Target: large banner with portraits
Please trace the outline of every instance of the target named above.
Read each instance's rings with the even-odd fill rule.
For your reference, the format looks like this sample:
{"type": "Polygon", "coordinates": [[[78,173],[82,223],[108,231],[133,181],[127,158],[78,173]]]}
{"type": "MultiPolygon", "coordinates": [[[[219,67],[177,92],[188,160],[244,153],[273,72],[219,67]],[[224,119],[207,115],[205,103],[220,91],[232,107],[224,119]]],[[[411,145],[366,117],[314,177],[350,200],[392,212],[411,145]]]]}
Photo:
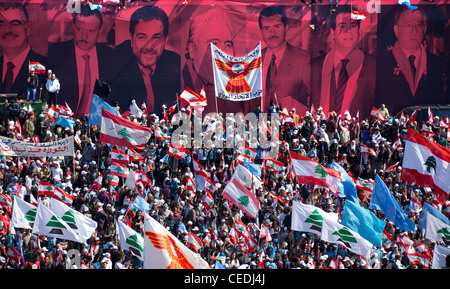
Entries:
{"type": "Polygon", "coordinates": [[[409,105],[449,103],[450,5],[442,1],[413,3],[417,9],[401,5],[394,1],[340,1],[336,9],[331,10],[328,1],[305,5],[309,1],[221,1],[217,0],[165,1],[133,1],[127,3],[126,9],[111,1],[90,1],[103,7],[74,1],[60,0],[26,0],[20,1],[0,0],[0,93],[17,93],[26,99],[26,94],[29,62],[39,62],[52,72],[48,74],[38,74],[43,89],[37,92],[44,101],[68,104],[78,117],[88,114],[96,79],[108,84],[112,91],[103,99],[114,106],[118,105],[122,113],[127,111],[133,98],[138,105],[145,104],[149,112],[162,113],[161,106],[172,107],[185,87],[199,93],[204,88],[209,104],[203,112],[253,112],[260,106],[265,112],[270,104],[296,110],[303,115],[313,107],[323,107],[325,114],[334,111],[342,116],[347,109],[352,116],[368,117],[373,106],[386,105],[392,115],[409,105]],[[233,101],[216,97],[211,52],[211,43],[226,54],[238,58],[245,56],[261,43],[262,96],[246,101],[233,101]],[[62,85],[55,99],[46,92],[45,85],[52,73],[62,85]],[[352,21],[351,10],[358,11],[366,17],[362,20],[352,21]]]}

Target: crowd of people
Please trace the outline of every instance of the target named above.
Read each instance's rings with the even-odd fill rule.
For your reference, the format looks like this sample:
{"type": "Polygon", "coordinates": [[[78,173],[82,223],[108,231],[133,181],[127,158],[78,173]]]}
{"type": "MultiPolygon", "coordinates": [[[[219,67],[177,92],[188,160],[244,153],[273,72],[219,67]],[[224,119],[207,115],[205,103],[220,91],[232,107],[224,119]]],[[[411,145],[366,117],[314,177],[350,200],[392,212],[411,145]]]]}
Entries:
{"type": "MultiPolygon", "coordinates": [[[[284,164],[278,172],[265,169],[260,147],[254,163],[261,165],[261,180],[265,185],[254,192],[261,206],[257,221],[244,214],[231,202],[222,196],[222,192],[233,173],[236,163],[237,150],[233,148],[197,147],[190,149],[191,154],[182,160],[168,156],[169,141],[157,140],[153,134],[143,150],[136,151],[144,157],[140,161],[130,162],[128,167],[145,171],[153,186],[145,188],[144,198],[150,206],[148,213],[185,244],[191,231],[204,243],[198,253],[214,268],[221,266],[226,269],[241,268],[286,269],[323,269],[335,266],[344,269],[404,269],[423,268],[423,265],[412,265],[399,244],[373,249],[370,259],[363,258],[343,246],[325,242],[312,233],[291,230],[292,202],[297,201],[319,207],[326,211],[341,214],[345,203],[345,198],[324,188],[299,183],[289,168],[289,150],[309,157],[326,166],[336,161],[357,179],[374,180],[377,174],[383,179],[402,208],[408,212],[410,219],[417,224],[421,209],[412,205],[411,198],[416,196],[420,204],[426,202],[450,217],[449,202],[439,203],[431,190],[403,181],[401,164],[387,173],[387,168],[402,162],[403,149],[392,146],[399,136],[403,143],[409,127],[421,132],[416,122],[410,122],[408,115],[399,119],[392,118],[384,107],[379,109],[387,118],[381,123],[369,118],[360,120],[347,114],[341,116],[332,112],[326,116],[320,107],[316,110],[299,116],[294,108],[288,113],[292,121],[281,124],[278,160],[284,164]],[[187,183],[190,176],[194,180],[192,159],[196,159],[211,175],[211,180],[218,188],[214,193],[214,205],[206,211],[203,201],[205,191],[190,192],[187,183]],[[253,235],[258,244],[252,248],[245,237],[231,238],[229,234],[236,222],[242,222],[253,235]],[[376,151],[376,156],[361,155],[361,143],[376,151]],[[268,228],[269,237],[259,238],[261,224],[268,228]]],[[[51,157],[43,158],[1,157],[0,174],[0,192],[13,199],[19,196],[28,202],[34,201],[49,206],[49,197],[38,194],[39,181],[50,183],[64,190],[74,197],[71,207],[98,222],[96,233],[84,244],[51,237],[34,235],[30,229],[10,228],[1,232],[0,269],[69,269],[68,250],[77,249],[81,254],[81,269],[141,269],[144,263],[130,251],[122,250],[115,222],[124,222],[137,232],[143,233],[143,211],[131,209],[131,205],[140,192],[128,188],[121,177],[117,185],[111,185],[111,150],[119,147],[99,141],[100,126],[88,125],[87,116],[75,120],[73,130],[55,124],[46,114],[49,108],[45,105],[41,114],[35,116],[28,110],[25,102],[12,100],[1,107],[2,119],[0,135],[31,142],[37,136],[40,142],[48,142],[74,135],[79,137],[73,157],[51,157]],[[9,258],[6,252],[9,244],[20,253],[20,259],[9,258]],[[93,184],[101,173],[103,177],[100,188],[93,189],[93,184]],[[21,136],[14,128],[16,117],[23,128],[21,136]]],[[[177,126],[161,117],[150,113],[140,119],[130,114],[126,118],[142,125],[170,133],[177,126]]],[[[413,242],[425,244],[432,253],[435,243],[425,239],[422,230],[407,234],[413,242]]],[[[429,123],[436,132],[435,141],[448,147],[445,131],[429,123]]],[[[360,205],[368,209],[370,192],[357,189],[360,205]]],[[[404,233],[391,222],[387,222],[386,230],[394,237],[404,233]]],[[[282,113],[281,107],[271,103],[266,113],[282,113]]],[[[1,215],[11,217],[11,207],[2,203],[1,215]]],[[[208,131],[210,122],[202,126],[204,132],[208,131]]],[[[178,113],[187,113],[183,107],[178,113]]],[[[124,109],[116,108],[123,113],[124,109]]]]}

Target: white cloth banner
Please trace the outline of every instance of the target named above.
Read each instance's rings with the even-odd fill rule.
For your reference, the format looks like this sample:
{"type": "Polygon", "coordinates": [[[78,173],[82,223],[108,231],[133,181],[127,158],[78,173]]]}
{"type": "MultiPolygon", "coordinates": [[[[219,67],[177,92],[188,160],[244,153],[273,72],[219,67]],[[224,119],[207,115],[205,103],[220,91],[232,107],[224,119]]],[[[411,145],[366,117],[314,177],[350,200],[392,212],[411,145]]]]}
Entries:
{"type": "Polygon", "coordinates": [[[32,143],[21,141],[16,140],[11,138],[0,136],[0,155],[9,156],[36,157],[42,157],[65,156],[73,156],[74,152],[74,137],[72,136],[59,140],[51,142],[39,143],[32,143]]]}
{"type": "Polygon", "coordinates": [[[212,62],[213,68],[215,92],[216,97],[232,101],[245,101],[255,98],[262,97],[262,67],[261,46],[260,42],[255,49],[245,56],[238,58],[228,55],[223,52],[211,43],[212,62]]]}

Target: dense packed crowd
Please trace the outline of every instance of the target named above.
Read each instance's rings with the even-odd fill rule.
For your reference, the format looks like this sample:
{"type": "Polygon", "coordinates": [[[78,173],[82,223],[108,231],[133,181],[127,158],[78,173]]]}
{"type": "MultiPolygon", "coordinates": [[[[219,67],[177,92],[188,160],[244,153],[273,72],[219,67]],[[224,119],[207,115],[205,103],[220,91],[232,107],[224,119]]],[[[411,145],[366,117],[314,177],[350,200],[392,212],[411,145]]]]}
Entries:
{"type": "MultiPolygon", "coordinates": [[[[153,134],[144,151],[137,151],[144,157],[140,161],[128,163],[130,168],[144,170],[153,186],[145,188],[145,198],[150,206],[148,213],[185,244],[189,232],[194,232],[204,244],[198,252],[214,269],[218,266],[229,269],[239,268],[292,269],[318,269],[335,267],[349,269],[389,269],[424,268],[420,265],[412,266],[398,244],[374,249],[369,259],[362,258],[341,245],[327,243],[311,233],[291,230],[292,201],[297,201],[319,207],[328,212],[341,213],[346,199],[323,188],[301,184],[288,168],[290,150],[307,156],[326,166],[334,161],[342,165],[355,179],[374,180],[377,174],[383,179],[402,208],[408,212],[410,219],[417,224],[421,206],[413,206],[412,197],[417,198],[419,204],[426,202],[435,207],[448,217],[450,216],[449,202],[439,204],[431,190],[401,180],[403,149],[392,146],[399,136],[404,141],[409,126],[420,132],[416,122],[409,122],[409,116],[399,119],[391,118],[385,108],[379,110],[386,116],[386,121],[379,123],[370,118],[360,120],[349,115],[339,116],[332,112],[327,116],[319,109],[300,117],[293,108],[289,113],[293,122],[285,122],[280,128],[279,160],[285,166],[277,173],[264,169],[260,148],[254,163],[261,164],[261,179],[265,186],[254,193],[262,206],[257,220],[249,218],[228,200],[222,197],[221,193],[233,173],[237,151],[232,148],[192,148],[189,156],[181,160],[168,156],[169,142],[156,139],[153,134]],[[190,176],[193,180],[192,157],[211,173],[211,181],[217,185],[213,207],[207,211],[202,200],[206,192],[197,191],[191,199],[187,182],[190,176]],[[236,221],[244,223],[259,243],[251,249],[243,236],[234,241],[229,235],[236,221]],[[376,156],[361,155],[361,143],[375,150],[376,156]],[[261,223],[269,229],[269,237],[259,238],[261,223]],[[394,170],[385,170],[398,163],[394,170]]],[[[79,137],[73,157],[43,158],[1,157],[0,174],[0,193],[14,197],[19,189],[24,190],[24,200],[30,202],[34,200],[45,205],[49,205],[49,197],[38,195],[37,188],[39,181],[51,183],[71,194],[75,198],[71,206],[98,223],[97,231],[86,244],[36,235],[27,229],[3,230],[1,235],[0,268],[23,269],[37,268],[41,269],[68,268],[70,248],[81,251],[81,268],[132,269],[142,268],[143,262],[129,251],[122,250],[115,224],[120,220],[125,222],[137,232],[143,232],[143,212],[129,208],[139,192],[127,188],[122,177],[116,186],[111,185],[110,152],[115,146],[99,142],[100,127],[87,124],[87,117],[75,120],[73,130],[55,124],[46,114],[47,107],[36,118],[27,109],[25,104],[12,101],[1,106],[2,121],[0,135],[18,139],[14,126],[15,118],[19,120],[23,128],[21,137],[27,142],[38,136],[40,142],[47,142],[75,135],[79,137]],[[6,252],[8,243],[20,253],[20,259],[8,258],[6,252]],[[91,189],[100,173],[103,177],[101,188],[91,189]]],[[[164,132],[172,132],[175,127],[169,122],[155,114],[150,114],[140,119],[128,114],[128,119],[154,129],[158,127],[164,132]]],[[[407,233],[412,241],[423,244],[432,252],[435,243],[425,239],[419,228],[415,233],[407,233]]],[[[446,131],[429,124],[436,133],[435,141],[448,147],[446,131]]],[[[370,192],[357,189],[360,205],[368,209],[370,192]]],[[[389,221],[385,229],[394,237],[404,233],[389,221]]],[[[281,113],[281,107],[271,104],[267,111],[281,113]]],[[[10,208],[3,206],[1,215],[11,214],[10,208]]],[[[209,123],[204,123],[202,131],[207,131],[209,123]]]]}

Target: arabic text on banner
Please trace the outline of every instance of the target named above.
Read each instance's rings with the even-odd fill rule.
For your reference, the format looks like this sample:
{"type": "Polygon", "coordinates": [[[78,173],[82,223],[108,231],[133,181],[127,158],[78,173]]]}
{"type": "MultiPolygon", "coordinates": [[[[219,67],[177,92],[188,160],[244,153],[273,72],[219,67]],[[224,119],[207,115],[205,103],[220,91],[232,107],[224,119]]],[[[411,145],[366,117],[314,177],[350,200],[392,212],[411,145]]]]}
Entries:
{"type": "Polygon", "coordinates": [[[74,140],[73,136],[68,137],[63,139],[51,142],[39,143],[30,143],[9,138],[0,136],[0,155],[7,156],[17,156],[40,157],[65,156],[73,156],[74,150],[74,140]]]}

